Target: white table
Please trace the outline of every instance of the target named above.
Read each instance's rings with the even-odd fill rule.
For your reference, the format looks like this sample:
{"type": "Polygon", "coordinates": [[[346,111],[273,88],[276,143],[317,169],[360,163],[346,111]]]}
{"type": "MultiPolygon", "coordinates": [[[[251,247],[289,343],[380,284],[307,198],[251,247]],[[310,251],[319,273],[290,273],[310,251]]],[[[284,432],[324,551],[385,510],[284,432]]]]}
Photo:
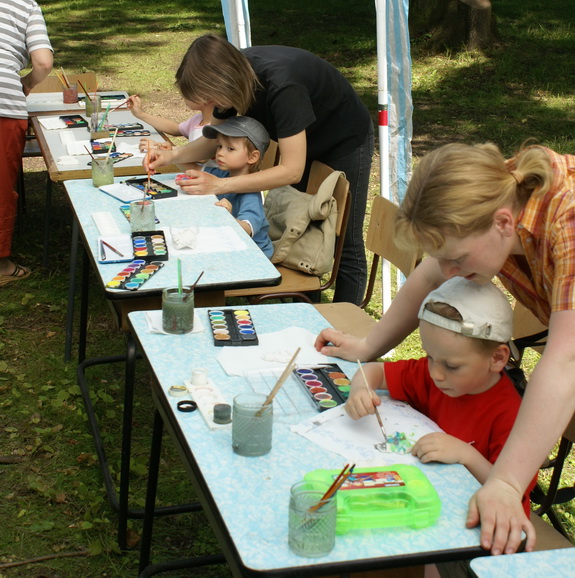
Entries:
{"type": "MultiPolygon", "coordinates": [[[[205,309],[197,309],[196,314],[206,328],[204,332],[179,336],[150,334],[143,311],[128,314],[132,333],[153,374],[152,393],[159,413],[160,433],[162,420],[182,456],[200,500],[235,575],[284,576],[336,573],[411,565],[480,555],[479,529],[465,529],[468,500],[480,485],[462,465],[429,464],[420,466],[438,492],[442,503],[440,518],[434,526],[421,529],[399,528],[350,533],[336,537],[336,546],[330,554],[320,559],[305,559],[290,552],[287,542],[287,507],[290,486],[310,471],[319,468],[335,469],[343,466],[344,458],[315,445],[290,431],[290,425],[315,412],[301,386],[292,376],[283,387],[301,410],[298,414],[277,412],[274,418],[273,447],[268,455],[256,459],[237,456],[231,449],[231,433],[229,429],[209,430],[199,412],[185,413],[177,411],[176,404],[182,399],[168,395],[168,387],[188,380],[194,367],[206,367],[212,380],[229,404],[238,392],[252,388],[247,378],[227,376],[216,359],[222,348],[214,346],[205,309]]],[[[248,306],[258,335],[293,326],[305,328],[315,334],[329,324],[311,304],[281,304],[248,306]]],[[[148,565],[153,517],[147,516],[145,523],[140,571],[148,565]]],[[[349,377],[355,373],[356,364],[334,359],[349,377]]],[[[154,475],[154,452],[151,458],[150,485],[153,489],[154,475]]],[[[148,514],[155,497],[152,490],[148,495],[148,514]]],[[[394,463],[391,456],[388,462],[382,461],[381,466],[394,463]]]]}

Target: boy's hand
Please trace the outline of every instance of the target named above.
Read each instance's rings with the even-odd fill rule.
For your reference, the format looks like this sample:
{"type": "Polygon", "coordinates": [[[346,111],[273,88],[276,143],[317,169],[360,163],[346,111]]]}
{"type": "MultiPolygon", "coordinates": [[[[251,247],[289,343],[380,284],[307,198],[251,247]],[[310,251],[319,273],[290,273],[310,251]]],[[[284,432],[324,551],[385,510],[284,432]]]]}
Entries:
{"type": "Polygon", "coordinates": [[[357,420],[370,414],[374,414],[377,406],[381,405],[381,401],[377,396],[372,394],[365,386],[357,384],[355,387],[352,383],[349,396],[344,406],[347,413],[352,419],[357,420]]]}
{"type": "Polygon", "coordinates": [[[232,206],[228,199],[222,199],[217,201],[215,204],[217,206],[223,207],[227,210],[228,210],[231,215],[232,211],[232,206]]]}
{"type": "Polygon", "coordinates": [[[416,442],[411,451],[412,455],[417,456],[422,463],[437,462],[448,464],[456,463],[465,464],[465,454],[472,447],[464,441],[442,432],[434,432],[423,436],[416,442]]]}

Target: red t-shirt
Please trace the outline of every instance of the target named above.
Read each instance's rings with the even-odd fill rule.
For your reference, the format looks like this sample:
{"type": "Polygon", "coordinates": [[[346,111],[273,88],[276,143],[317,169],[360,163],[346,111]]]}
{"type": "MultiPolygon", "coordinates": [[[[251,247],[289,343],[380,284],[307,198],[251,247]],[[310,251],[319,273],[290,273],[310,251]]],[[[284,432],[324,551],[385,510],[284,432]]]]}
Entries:
{"type": "MultiPolygon", "coordinates": [[[[485,392],[474,395],[465,395],[453,398],[442,393],[435,385],[429,373],[427,358],[383,363],[389,392],[392,398],[404,401],[434,421],[446,433],[473,445],[489,462],[494,463],[501,451],[511,431],[521,403],[521,398],[508,376],[504,373],[498,383],[485,392]]],[[[530,514],[529,493],[537,481],[535,477],[522,500],[526,514],[530,514]]]]}

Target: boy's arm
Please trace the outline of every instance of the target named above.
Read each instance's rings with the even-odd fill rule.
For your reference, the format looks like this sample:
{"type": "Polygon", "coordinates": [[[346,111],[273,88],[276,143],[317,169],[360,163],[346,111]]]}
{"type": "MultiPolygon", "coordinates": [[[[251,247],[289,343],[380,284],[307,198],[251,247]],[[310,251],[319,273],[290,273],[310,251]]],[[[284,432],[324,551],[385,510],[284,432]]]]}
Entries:
{"type": "Polygon", "coordinates": [[[373,414],[381,403],[378,397],[373,393],[377,389],[381,389],[388,390],[387,385],[384,368],[384,363],[379,363],[375,362],[363,365],[363,370],[369,385],[369,391],[366,387],[362,373],[358,370],[352,379],[348,398],[345,405],[346,412],[353,419],[358,419],[369,414],[373,414]]]}
{"type": "Polygon", "coordinates": [[[441,432],[434,432],[421,437],[415,444],[412,449],[411,453],[419,458],[422,463],[434,462],[447,463],[445,464],[458,463],[464,465],[477,480],[482,484],[485,482],[493,466],[473,445],[448,434],[441,432]]]}

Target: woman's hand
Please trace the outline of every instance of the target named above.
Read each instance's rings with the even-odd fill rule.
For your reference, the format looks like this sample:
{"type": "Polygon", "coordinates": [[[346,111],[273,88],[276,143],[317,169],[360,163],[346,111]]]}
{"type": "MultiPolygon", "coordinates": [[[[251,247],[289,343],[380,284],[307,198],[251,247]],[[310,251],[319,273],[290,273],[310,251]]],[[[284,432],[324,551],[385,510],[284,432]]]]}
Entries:
{"type": "Polygon", "coordinates": [[[331,328],[325,328],[317,337],[315,343],[316,350],[324,355],[329,356],[337,357],[351,361],[367,361],[363,353],[365,343],[365,339],[356,337],[331,328]]]}
{"type": "Polygon", "coordinates": [[[157,168],[174,163],[173,158],[174,154],[174,150],[163,150],[150,148],[143,161],[143,165],[146,171],[154,174],[157,168]]]}
{"type": "Polygon", "coordinates": [[[226,178],[220,178],[210,173],[194,169],[186,171],[185,176],[178,175],[176,182],[186,194],[195,195],[220,194],[227,192],[224,189],[226,178]]]}
{"type": "Polygon", "coordinates": [[[522,531],[527,535],[525,550],[532,551],[535,545],[536,539],[535,529],[525,514],[522,503],[522,497],[517,490],[502,480],[497,479],[488,481],[472,497],[469,504],[466,526],[470,528],[481,524],[481,534],[480,543],[483,548],[490,551],[492,555],[509,554],[516,552],[522,540],[522,531]]]}

